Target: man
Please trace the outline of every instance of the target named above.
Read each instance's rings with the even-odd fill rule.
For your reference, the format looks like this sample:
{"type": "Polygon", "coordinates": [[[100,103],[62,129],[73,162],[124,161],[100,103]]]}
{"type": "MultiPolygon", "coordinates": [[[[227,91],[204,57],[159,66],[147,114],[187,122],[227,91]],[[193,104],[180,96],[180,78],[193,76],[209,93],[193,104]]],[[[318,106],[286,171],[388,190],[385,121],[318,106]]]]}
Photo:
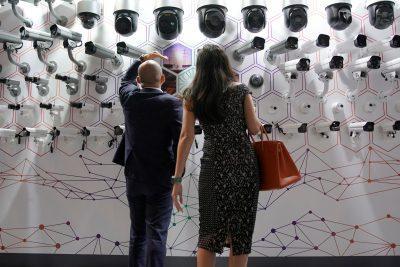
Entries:
{"type": "Polygon", "coordinates": [[[166,254],[166,246],[167,234],[172,212],[172,201],[171,197],[172,187],[171,178],[174,172],[176,153],[182,122],[182,104],[180,100],[162,91],[160,86],[166,81],[159,64],[151,59],[159,58],[166,59],[160,54],[156,52],[143,56],[131,66],[123,80],[119,91],[120,99],[125,117],[125,134],[113,161],[125,166],[125,173],[127,184],[127,195],[130,209],[131,225],[129,256],[129,267],[140,267],[145,266],[149,267],[164,266],[164,261],[166,254]],[[143,89],[138,89],[140,84],[143,89]]]}

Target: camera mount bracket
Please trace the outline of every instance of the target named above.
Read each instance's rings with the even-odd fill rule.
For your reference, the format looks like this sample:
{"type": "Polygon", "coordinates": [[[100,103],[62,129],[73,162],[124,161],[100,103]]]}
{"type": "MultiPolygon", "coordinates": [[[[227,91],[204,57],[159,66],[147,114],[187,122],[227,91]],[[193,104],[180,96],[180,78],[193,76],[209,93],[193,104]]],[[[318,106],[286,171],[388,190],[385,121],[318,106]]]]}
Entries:
{"type": "Polygon", "coordinates": [[[75,64],[75,70],[78,72],[82,73],[86,70],[87,66],[87,65],[84,61],[75,59],[73,53],[73,49],[74,49],[81,46],[82,44],[82,42],[79,46],[78,43],[74,41],[70,40],[65,40],[63,43],[64,48],[66,48],[68,52],[69,59],[75,64]]]}
{"type": "Polygon", "coordinates": [[[52,47],[53,43],[54,42],[48,42],[34,41],[34,47],[37,51],[37,54],[40,62],[41,61],[45,66],[46,64],[46,71],[51,74],[55,73],[57,69],[57,63],[54,61],[47,62],[44,58],[44,53],[45,53],[52,47]]]}
{"type": "Polygon", "coordinates": [[[18,67],[19,72],[24,75],[28,74],[30,71],[30,66],[29,64],[24,62],[22,63],[20,63],[16,62],[12,56],[13,53],[17,53],[20,48],[22,48],[22,45],[12,44],[8,43],[4,43],[3,48],[5,50],[6,50],[8,58],[11,64],[12,64],[18,67]]]}

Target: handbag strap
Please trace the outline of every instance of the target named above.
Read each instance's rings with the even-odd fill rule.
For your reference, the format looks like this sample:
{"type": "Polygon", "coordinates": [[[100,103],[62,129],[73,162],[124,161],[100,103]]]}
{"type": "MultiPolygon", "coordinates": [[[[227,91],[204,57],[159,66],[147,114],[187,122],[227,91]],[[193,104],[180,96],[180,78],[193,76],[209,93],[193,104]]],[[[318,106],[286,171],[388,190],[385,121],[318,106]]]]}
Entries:
{"type": "MultiPolygon", "coordinates": [[[[268,136],[268,134],[264,126],[262,124],[260,127],[260,133],[261,131],[260,138],[262,142],[263,140],[263,135],[265,135],[267,139],[267,141],[271,141],[270,140],[268,136]]],[[[252,134],[248,133],[249,136],[252,142],[255,143],[255,140],[252,134]]]]}

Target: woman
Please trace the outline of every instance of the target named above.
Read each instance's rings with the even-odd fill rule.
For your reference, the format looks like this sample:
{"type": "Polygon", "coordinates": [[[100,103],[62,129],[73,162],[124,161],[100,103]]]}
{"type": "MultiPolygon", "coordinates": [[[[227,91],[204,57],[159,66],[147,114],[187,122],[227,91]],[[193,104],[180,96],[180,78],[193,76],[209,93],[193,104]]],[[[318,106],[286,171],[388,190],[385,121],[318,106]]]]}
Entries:
{"type": "Polygon", "coordinates": [[[182,188],[181,179],[184,169],[194,138],[194,131],[195,119],[199,120],[203,128],[205,136],[199,181],[199,201],[200,223],[197,259],[197,266],[202,267],[215,266],[215,253],[222,253],[224,245],[230,246],[229,267],[247,266],[248,255],[251,251],[252,237],[255,223],[259,189],[259,181],[257,161],[255,153],[247,135],[246,130],[253,134],[259,133],[261,125],[255,114],[252,98],[246,86],[234,82],[234,75],[226,55],[222,49],[215,45],[205,45],[200,51],[197,58],[196,74],[193,82],[184,95],[184,106],[183,123],[178,150],[177,163],[173,179],[174,183],[172,196],[177,209],[182,212],[182,188]]]}

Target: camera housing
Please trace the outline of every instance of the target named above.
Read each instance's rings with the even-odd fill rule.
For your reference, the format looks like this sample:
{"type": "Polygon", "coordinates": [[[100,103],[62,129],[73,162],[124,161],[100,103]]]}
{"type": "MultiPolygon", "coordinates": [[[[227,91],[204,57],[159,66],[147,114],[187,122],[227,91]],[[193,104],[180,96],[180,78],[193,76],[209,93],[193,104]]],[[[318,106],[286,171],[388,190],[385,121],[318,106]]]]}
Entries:
{"type": "Polygon", "coordinates": [[[325,34],[319,34],[316,40],[311,40],[304,43],[301,47],[301,51],[305,54],[311,54],[316,52],[322,49],[327,48],[330,46],[330,36],[325,34]]]}
{"type": "Polygon", "coordinates": [[[310,70],[310,59],[306,58],[301,58],[299,59],[292,60],[281,64],[279,67],[280,71],[284,73],[290,73],[305,72],[310,70]]]}
{"type": "Polygon", "coordinates": [[[117,53],[131,58],[135,58],[136,59],[140,57],[141,55],[146,54],[146,50],[136,47],[133,46],[124,42],[120,42],[116,44],[117,48],[117,53]]]}
{"type": "Polygon", "coordinates": [[[350,26],[353,20],[352,17],[352,7],[351,0],[326,0],[325,5],[325,9],[327,16],[328,23],[332,29],[339,31],[340,31],[344,30],[350,26]]]}
{"type": "Polygon", "coordinates": [[[381,130],[385,137],[392,138],[396,138],[396,135],[398,131],[400,131],[400,120],[393,122],[386,122],[381,124],[380,127],[381,130]]]}
{"type": "Polygon", "coordinates": [[[367,36],[362,34],[360,34],[353,38],[351,38],[336,45],[334,53],[337,54],[343,54],[348,53],[367,47],[367,36]]]}
{"type": "Polygon", "coordinates": [[[139,10],[139,1],[125,0],[116,0],[114,9],[115,23],[115,29],[118,34],[125,36],[130,36],[136,32],[138,24],[139,10]]]}
{"type": "Polygon", "coordinates": [[[349,135],[354,139],[360,136],[362,132],[373,132],[375,127],[375,123],[373,122],[354,122],[356,123],[351,123],[348,125],[349,135]]]}
{"type": "Polygon", "coordinates": [[[96,24],[101,17],[101,7],[100,3],[96,0],[82,0],[78,2],[77,7],[77,15],[80,20],[81,20],[82,24],[82,26],[86,29],[92,29],[96,24]]]}
{"type": "Polygon", "coordinates": [[[271,64],[275,64],[276,62],[277,55],[284,54],[284,53],[298,49],[298,38],[296,37],[288,37],[288,38],[272,46],[266,51],[265,56],[265,60],[271,64]]]}
{"type": "Polygon", "coordinates": [[[315,131],[322,137],[328,139],[330,138],[329,132],[336,132],[340,131],[340,122],[338,121],[334,121],[332,122],[325,122],[319,123],[315,125],[315,131]]]}
{"type": "Polygon", "coordinates": [[[158,35],[162,38],[166,40],[172,40],[177,38],[182,31],[183,27],[183,13],[184,15],[183,6],[181,0],[157,0],[155,5],[153,14],[155,15],[156,27],[156,31],[158,35]]]}
{"type": "Polygon", "coordinates": [[[25,76],[25,81],[31,83],[35,84],[37,88],[39,95],[43,97],[47,96],[49,92],[49,80],[47,79],[42,78],[38,77],[31,77],[25,76]]]}
{"type": "Polygon", "coordinates": [[[266,1],[264,0],[242,0],[242,10],[241,10],[243,17],[244,26],[248,31],[253,33],[257,33],[261,31],[266,27],[267,21],[267,16],[266,14],[267,10],[266,1]]]}
{"type": "Polygon", "coordinates": [[[378,53],[382,53],[388,51],[392,49],[396,49],[400,48],[400,35],[394,35],[390,37],[382,40],[377,40],[367,47],[367,53],[371,54],[378,53]]]}
{"type": "Polygon", "coordinates": [[[368,72],[371,70],[375,70],[380,68],[381,64],[381,57],[377,56],[369,56],[359,59],[356,60],[350,64],[350,68],[354,71],[357,71],[368,72]]]}
{"type": "Polygon", "coordinates": [[[112,63],[115,67],[119,67],[123,64],[123,60],[121,56],[112,50],[103,46],[90,41],[85,43],[85,53],[102,59],[110,59],[112,63]]]}
{"type": "Polygon", "coordinates": [[[84,75],[84,79],[88,81],[91,81],[95,83],[95,90],[98,94],[102,94],[106,93],[107,89],[107,87],[108,77],[95,75],[84,75]]]}
{"type": "Polygon", "coordinates": [[[284,21],[286,26],[290,31],[295,32],[299,32],[305,28],[307,26],[308,22],[308,16],[307,11],[308,9],[307,0],[284,0],[283,7],[284,21]]]}
{"type": "Polygon", "coordinates": [[[226,27],[226,14],[228,11],[224,0],[199,0],[198,5],[197,11],[199,20],[199,27],[201,31],[206,37],[211,38],[217,38],[222,35],[225,31],[226,27]]]}
{"type": "Polygon", "coordinates": [[[241,62],[243,62],[246,55],[247,56],[256,53],[260,51],[264,50],[265,43],[265,39],[260,37],[254,37],[253,39],[247,42],[233,52],[233,57],[236,61],[241,62]]]}
{"type": "Polygon", "coordinates": [[[257,74],[253,74],[250,78],[249,81],[249,85],[254,88],[258,88],[262,87],[264,83],[264,79],[261,75],[257,74]]]}
{"type": "Polygon", "coordinates": [[[280,125],[277,126],[278,130],[281,134],[286,135],[293,136],[293,134],[304,133],[306,133],[308,124],[306,123],[296,123],[292,124],[287,124],[282,126],[280,125]]]}
{"type": "Polygon", "coordinates": [[[367,0],[366,3],[366,7],[368,11],[369,17],[369,21],[371,25],[380,30],[386,29],[392,25],[394,21],[394,13],[395,1],[393,0],[367,0]]]}

